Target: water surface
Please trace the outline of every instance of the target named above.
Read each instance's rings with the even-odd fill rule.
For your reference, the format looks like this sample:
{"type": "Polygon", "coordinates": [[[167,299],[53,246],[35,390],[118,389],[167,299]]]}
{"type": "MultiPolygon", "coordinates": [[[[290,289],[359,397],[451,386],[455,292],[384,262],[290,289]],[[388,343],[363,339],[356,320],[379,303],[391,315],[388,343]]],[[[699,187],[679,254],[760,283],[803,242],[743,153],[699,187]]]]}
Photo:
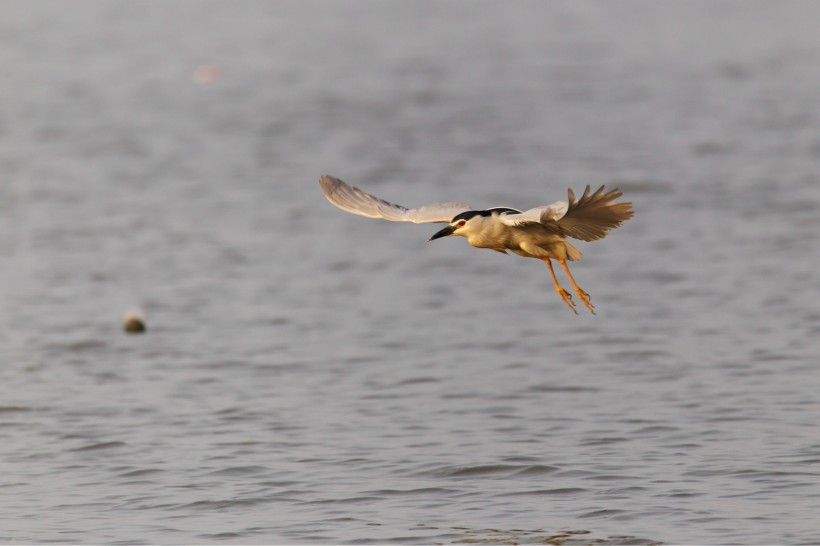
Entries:
{"type": "Polygon", "coordinates": [[[713,2],[431,3],[421,2],[163,3],[5,3],[0,10],[0,252],[0,541],[7,543],[527,543],[819,543],[820,500],[820,340],[820,167],[818,3],[713,2]],[[319,193],[318,178],[325,171],[408,207],[457,198],[478,206],[537,206],[565,197],[566,187],[619,186],[637,215],[602,242],[578,245],[586,259],[573,265],[574,276],[591,295],[599,313],[572,315],[556,296],[543,263],[470,248],[463,239],[425,242],[437,228],[372,221],[334,210],[319,193]],[[134,306],[146,314],[148,334],[126,337],[119,321],[134,306]]]}

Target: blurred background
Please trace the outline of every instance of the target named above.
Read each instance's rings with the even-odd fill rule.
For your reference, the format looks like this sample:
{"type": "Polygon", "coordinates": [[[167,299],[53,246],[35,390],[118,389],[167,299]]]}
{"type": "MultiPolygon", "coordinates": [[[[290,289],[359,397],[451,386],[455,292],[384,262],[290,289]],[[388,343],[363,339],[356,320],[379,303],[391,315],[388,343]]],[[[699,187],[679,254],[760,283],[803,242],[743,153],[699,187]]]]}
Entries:
{"type": "Polygon", "coordinates": [[[10,543],[606,543],[818,543],[820,503],[820,284],[816,273],[820,251],[820,4],[808,1],[338,2],[4,2],[0,10],[0,541],[10,543]],[[543,263],[476,250],[457,238],[426,243],[437,227],[396,224],[350,216],[327,204],[317,184],[324,172],[408,207],[449,200],[526,209],[565,198],[567,187],[619,187],[637,215],[602,241],[577,245],[586,255],[572,270],[597,307],[598,315],[572,314],[557,297],[543,263]],[[122,319],[136,309],[146,318],[145,335],[123,334],[122,319]]]}

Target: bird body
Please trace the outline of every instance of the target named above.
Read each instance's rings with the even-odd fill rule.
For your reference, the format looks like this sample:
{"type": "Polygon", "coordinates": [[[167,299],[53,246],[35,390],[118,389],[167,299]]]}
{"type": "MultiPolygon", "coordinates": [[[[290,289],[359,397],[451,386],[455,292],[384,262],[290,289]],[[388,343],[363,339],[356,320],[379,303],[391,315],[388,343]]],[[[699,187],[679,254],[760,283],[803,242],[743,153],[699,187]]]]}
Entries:
{"type": "Polygon", "coordinates": [[[464,236],[473,247],[492,249],[505,254],[510,251],[520,256],[540,259],[549,266],[556,291],[570,309],[577,313],[572,297],[557,281],[551,261],[556,259],[565,272],[576,293],[587,308],[595,313],[588,294],[579,287],[571,275],[566,262],[582,259],[582,253],[567,241],[567,237],[588,241],[599,240],[634,214],[631,203],[614,201],[623,194],[616,189],[605,193],[603,186],[592,194],[588,185],[581,198],[576,199],[572,190],[568,188],[568,199],[523,211],[507,207],[496,207],[475,211],[469,204],[462,202],[451,202],[410,209],[378,198],[331,176],[323,175],[320,182],[324,194],[331,203],[345,211],[372,218],[419,223],[447,223],[448,226],[434,234],[430,240],[453,235],[464,236]]]}
{"type": "Polygon", "coordinates": [[[522,211],[506,208],[498,208],[481,211],[468,211],[453,219],[465,218],[470,229],[464,230],[463,235],[473,247],[488,248],[505,254],[510,251],[520,256],[543,259],[547,258],[573,260],[581,259],[582,254],[563,237],[549,231],[538,223],[530,223],[511,226],[512,217],[521,215],[522,211]]]}

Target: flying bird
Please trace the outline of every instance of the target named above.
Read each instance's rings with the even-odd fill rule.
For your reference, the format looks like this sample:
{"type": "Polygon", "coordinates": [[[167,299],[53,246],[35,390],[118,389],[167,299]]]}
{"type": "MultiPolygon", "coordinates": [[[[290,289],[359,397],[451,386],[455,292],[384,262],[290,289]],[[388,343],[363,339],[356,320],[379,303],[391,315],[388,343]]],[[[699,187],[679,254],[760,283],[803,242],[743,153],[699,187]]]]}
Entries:
{"type": "Polygon", "coordinates": [[[592,194],[588,185],[580,198],[576,198],[572,189],[568,189],[568,199],[523,211],[508,207],[495,207],[483,210],[476,210],[466,202],[451,202],[428,205],[412,209],[383,200],[329,175],[323,175],[319,181],[325,197],[336,207],[351,213],[371,218],[418,223],[448,223],[446,227],[432,235],[430,241],[448,236],[464,236],[473,247],[492,249],[505,254],[510,251],[520,256],[541,259],[549,268],[555,289],[566,305],[577,314],[576,307],[571,294],[558,283],[551,260],[558,262],[582,303],[594,314],[594,309],[589,294],[580,288],[571,274],[567,262],[582,259],[582,253],[567,241],[567,237],[587,241],[602,239],[612,230],[634,215],[631,202],[614,202],[623,194],[617,189],[606,192],[603,185],[592,194]]]}

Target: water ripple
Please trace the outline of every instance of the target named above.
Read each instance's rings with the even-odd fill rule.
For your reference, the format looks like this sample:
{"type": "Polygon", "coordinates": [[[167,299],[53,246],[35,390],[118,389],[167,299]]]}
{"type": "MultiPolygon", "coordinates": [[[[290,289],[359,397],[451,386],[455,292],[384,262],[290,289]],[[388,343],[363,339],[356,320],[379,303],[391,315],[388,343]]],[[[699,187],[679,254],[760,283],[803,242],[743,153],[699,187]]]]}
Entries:
{"type": "Polygon", "coordinates": [[[83,446],[66,450],[72,452],[83,452],[103,450],[111,449],[125,446],[127,443],[120,441],[110,441],[106,442],[101,442],[90,444],[83,446]]]}

